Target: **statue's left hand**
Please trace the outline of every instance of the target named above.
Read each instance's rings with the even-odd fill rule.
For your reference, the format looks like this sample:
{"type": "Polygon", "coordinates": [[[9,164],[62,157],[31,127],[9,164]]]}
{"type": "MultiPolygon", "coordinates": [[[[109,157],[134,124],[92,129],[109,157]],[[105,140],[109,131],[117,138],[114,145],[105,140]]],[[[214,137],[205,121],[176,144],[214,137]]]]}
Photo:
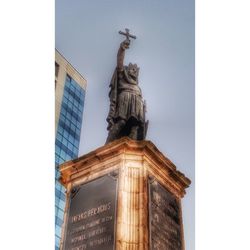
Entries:
{"type": "Polygon", "coordinates": [[[109,118],[106,120],[108,121],[108,125],[107,130],[110,130],[114,124],[114,123],[113,119],[109,118]]]}

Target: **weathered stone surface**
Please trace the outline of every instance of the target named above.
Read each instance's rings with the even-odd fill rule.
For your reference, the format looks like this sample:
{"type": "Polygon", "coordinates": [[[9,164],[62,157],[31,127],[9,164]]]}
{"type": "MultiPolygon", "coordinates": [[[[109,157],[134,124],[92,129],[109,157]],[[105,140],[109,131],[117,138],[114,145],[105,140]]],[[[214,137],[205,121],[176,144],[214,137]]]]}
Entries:
{"type": "MultiPolygon", "coordinates": [[[[67,222],[69,215],[69,202],[72,189],[108,174],[113,173],[113,176],[117,175],[118,186],[117,197],[117,203],[115,229],[115,250],[141,250],[156,249],[160,250],[173,249],[175,250],[184,249],[180,199],[185,195],[185,190],[190,184],[190,180],[177,170],[174,164],[168,159],[149,141],[134,141],[127,137],[123,137],[110,143],[74,160],[62,164],[60,168],[61,174],[61,181],[67,190],[66,208],[64,221],[67,222]],[[149,178],[157,182],[161,188],[157,188],[149,184],[149,178]],[[172,243],[172,248],[164,248],[167,244],[165,239],[172,243]],[[153,242],[160,242],[160,245],[150,246],[153,242]],[[150,244],[150,226],[153,240],[150,244]],[[165,221],[166,223],[157,224],[157,215],[160,222],[165,221]],[[150,211],[156,214],[151,220],[150,211]],[[177,226],[168,227],[175,223],[177,224],[177,226]]],[[[61,245],[66,240],[63,235],[61,245]]],[[[63,230],[65,230],[67,223],[64,223],[63,230]]]]}

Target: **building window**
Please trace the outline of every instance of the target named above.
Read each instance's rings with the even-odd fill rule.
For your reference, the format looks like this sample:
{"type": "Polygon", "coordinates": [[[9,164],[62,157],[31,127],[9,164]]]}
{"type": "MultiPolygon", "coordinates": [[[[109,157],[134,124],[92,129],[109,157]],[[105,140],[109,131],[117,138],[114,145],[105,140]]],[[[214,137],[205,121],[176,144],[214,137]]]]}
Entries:
{"type": "Polygon", "coordinates": [[[72,79],[67,73],[66,78],[66,82],[71,83],[71,79],[72,79]]]}
{"type": "Polygon", "coordinates": [[[55,78],[56,76],[55,83],[55,89],[57,85],[57,79],[59,71],[59,64],[55,62],[55,78]]]}
{"type": "Polygon", "coordinates": [[[55,61],[55,76],[58,77],[59,69],[59,63],[58,65],[55,61]]]}

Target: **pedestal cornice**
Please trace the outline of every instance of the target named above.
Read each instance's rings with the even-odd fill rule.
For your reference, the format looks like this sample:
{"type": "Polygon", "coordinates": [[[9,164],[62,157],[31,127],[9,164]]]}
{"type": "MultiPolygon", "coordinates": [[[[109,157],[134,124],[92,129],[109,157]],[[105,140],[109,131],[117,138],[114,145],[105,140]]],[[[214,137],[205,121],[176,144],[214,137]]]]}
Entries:
{"type": "Polygon", "coordinates": [[[185,189],[188,188],[191,182],[185,175],[178,171],[175,165],[166,157],[165,157],[151,141],[134,141],[127,137],[120,138],[122,139],[114,141],[78,158],[79,159],[72,160],[65,163],[60,166],[61,176],[61,183],[66,187],[69,182],[79,184],[78,181],[82,182],[86,182],[117,169],[124,163],[129,161],[129,164],[133,164],[133,162],[143,162],[144,167],[147,169],[149,175],[153,177],[156,176],[160,183],[179,198],[181,198],[186,194],[185,189]]]}

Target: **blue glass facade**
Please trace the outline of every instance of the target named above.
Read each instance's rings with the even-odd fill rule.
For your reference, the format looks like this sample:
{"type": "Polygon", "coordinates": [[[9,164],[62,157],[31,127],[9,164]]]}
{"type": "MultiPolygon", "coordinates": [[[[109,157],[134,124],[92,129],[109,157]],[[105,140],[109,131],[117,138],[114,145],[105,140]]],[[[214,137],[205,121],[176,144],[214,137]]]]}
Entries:
{"type": "Polygon", "coordinates": [[[59,250],[61,234],[61,230],[63,221],[65,202],[65,191],[64,187],[60,184],[58,180],[60,176],[58,166],[64,162],[78,157],[82,119],[83,109],[84,107],[85,91],[77,82],[68,75],[67,75],[65,83],[64,91],[61,105],[61,109],[58,124],[55,143],[55,185],[55,245],[55,249],[59,250]]]}

